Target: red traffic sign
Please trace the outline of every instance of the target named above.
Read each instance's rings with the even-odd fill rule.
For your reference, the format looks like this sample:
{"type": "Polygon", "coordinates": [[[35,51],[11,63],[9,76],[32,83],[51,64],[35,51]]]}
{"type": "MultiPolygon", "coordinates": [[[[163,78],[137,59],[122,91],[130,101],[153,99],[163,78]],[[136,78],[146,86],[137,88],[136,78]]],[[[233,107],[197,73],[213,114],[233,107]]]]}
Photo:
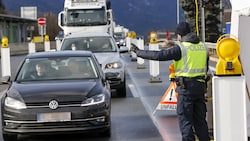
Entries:
{"type": "Polygon", "coordinates": [[[38,19],[38,23],[41,27],[42,26],[46,24],[46,18],[40,18],[38,19]]]}

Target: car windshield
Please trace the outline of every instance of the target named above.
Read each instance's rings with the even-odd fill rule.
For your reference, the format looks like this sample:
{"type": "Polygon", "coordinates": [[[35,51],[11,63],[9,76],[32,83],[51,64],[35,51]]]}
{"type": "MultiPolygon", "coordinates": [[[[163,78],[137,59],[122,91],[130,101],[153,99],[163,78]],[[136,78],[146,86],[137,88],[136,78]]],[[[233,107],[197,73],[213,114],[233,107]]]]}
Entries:
{"type": "Polygon", "coordinates": [[[30,81],[57,80],[78,79],[93,79],[98,78],[98,74],[97,72],[96,65],[93,61],[91,57],[84,57],[80,56],[82,57],[60,57],[46,58],[42,58],[26,59],[23,64],[15,80],[19,82],[24,81],[30,81]]]}
{"type": "Polygon", "coordinates": [[[115,52],[117,51],[117,47],[114,40],[112,38],[108,37],[80,37],[78,38],[71,38],[65,39],[62,45],[61,50],[86,50],[94,52],[94,53],[99,52],[115,52]]]}

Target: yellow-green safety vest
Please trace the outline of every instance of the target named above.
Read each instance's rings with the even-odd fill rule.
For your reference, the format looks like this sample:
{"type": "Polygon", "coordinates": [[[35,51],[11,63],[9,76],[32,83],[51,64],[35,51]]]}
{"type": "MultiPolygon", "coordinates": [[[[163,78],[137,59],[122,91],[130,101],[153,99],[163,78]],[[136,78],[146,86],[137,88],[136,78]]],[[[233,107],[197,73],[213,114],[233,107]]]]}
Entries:
{"type": "Polygon", "coordinates": [[[200,42],[196,44],[195,44],[188,42],[184,42],[180,43],[179,41],[178,45],[180,46],[182,54],[182,56],[180,60],[174,62],[175,74],[177,78],[178,76],[189,77],[204,76],[206,75],[207,65],[207,57],[208,53],[206,46],[205,47],[204,43],[200,42]]]}

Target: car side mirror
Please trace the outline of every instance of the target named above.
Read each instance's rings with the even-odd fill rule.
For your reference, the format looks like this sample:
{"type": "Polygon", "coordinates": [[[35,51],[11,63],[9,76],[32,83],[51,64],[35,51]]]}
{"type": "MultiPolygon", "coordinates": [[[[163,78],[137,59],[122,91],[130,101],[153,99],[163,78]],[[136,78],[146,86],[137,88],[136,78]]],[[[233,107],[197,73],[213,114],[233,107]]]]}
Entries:
{"type": "Polygon", "coordinates": [[[116,42],[116,44],[118,47],[119,49],[121,47],[120,42],[116,42]]]}
{"type": "Polygon", "coordinates": [[[119,51],[120,53],[124,53],[128,52],[128,47],[124,46],[120,46],[119,51]]]}
{"type": "Polygon", "coordinates": [[[11,82],[11,76],[3,76],[0,81],[0,84],[10,84],[11,82]]]}

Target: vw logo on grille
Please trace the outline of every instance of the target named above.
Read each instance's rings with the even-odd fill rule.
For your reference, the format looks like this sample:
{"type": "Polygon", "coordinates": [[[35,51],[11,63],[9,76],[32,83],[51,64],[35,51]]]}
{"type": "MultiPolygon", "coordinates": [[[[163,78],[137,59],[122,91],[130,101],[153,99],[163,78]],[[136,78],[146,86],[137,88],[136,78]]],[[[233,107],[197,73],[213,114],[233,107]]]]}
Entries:
{"type": "Polygon", "coordinates": [[[58,102],[55,100],[51,100],[49,103],[49,108],[52,109],[57,109],[58,107],[58,102]]]}

